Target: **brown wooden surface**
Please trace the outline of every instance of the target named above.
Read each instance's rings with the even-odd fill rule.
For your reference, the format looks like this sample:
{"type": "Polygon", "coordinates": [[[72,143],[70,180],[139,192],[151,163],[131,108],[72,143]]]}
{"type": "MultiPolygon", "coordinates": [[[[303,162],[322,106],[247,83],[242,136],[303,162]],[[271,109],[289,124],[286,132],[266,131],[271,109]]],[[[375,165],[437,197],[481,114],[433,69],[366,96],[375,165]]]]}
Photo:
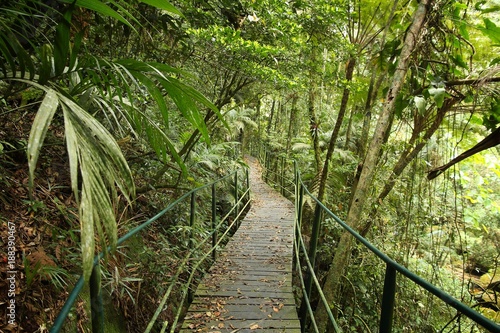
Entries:
{"type": "Polygon", "coordinates": [[[297,315],[292,288],[292,264],[294,205],[263,182],[260,177],[260,168],[255,159],[249,159],[252,200],[251,208],[237,231],[220,254],[217,260],[198,287],[181,329],[181,333],[196,332],[262,332],[271,333],[285,332],[300,333],[300,325],[297,315]]]}

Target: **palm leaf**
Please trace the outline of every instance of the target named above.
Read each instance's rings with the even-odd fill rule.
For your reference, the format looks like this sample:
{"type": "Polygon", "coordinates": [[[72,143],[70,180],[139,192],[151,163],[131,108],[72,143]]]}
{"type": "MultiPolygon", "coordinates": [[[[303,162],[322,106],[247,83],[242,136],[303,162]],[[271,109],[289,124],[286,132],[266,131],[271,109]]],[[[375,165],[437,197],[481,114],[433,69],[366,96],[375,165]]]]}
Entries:
{"type": "Polygon", "coordinates": [[[45,91],[46,95],[35,118],[29,140],[28,154],[31,180],[33,178],[37,159],[50,122],[58,106],[62,107],[64,118],[67,149],[70,163],[70,169],[73,192],[77,198],[79,194],[78,183],[78,170],[81,170],[82,183],[81,188],[81,198],[79,210],[81,229],[81,236],[82,256],[85,278],[89,277],[92,269],[94,254],[94,226],[97,230],[104,250],[109,246],[113,249],[116,247],[117,235],[116,221],[113,209],[113,202],[117,201],[116,185],[129,203],[135,194],[135,187],[129,167],[118,145],[110,133],[93,117],[68,97],[52,89],[27,80],[17,80],[30,84],[45,91]]]}
{"type": "MultiPolygon", "coordinates": [[[[44,4],[36,0],[20,4],[20,8],[12,9],[10,19],[0,15],[0,80],[10,79],[42,89],[46,94],[35,117],[29,140],[28,154],[30,173],[30,185],[32,189],[37,162],[47,131],[55,113],[60,106],[64,119],[66,145],[70,167],[71,187],[79,206],[83,268],[85,279],[89,277],[92,269],[95,251],[95,233],[99,236],[101,246],[104,250],[116,247],[117,229],[113,206],[118,200],[118,189],[126,200],[131,201],[136,191],[130,169],[119,147],[113,137],[101,122],[86,110],[100,111],[111,127],[121,132],[123,126],[144,133],[159,156],[166,160],[168,154],[180,165],[184,173],[188,172],[174,144],[164,131],[169,125],[169,111],[164,97],[168,95],[177,106],[181,114],[209,141],[209,136],[199,105],[213,110],[222,120],[219,110],[200,93],[171,75],[188,76],[184,72],[164,64],[148,63],[132,60],[118,62],[92,57],[85,59],[77,58],[83,36],[82,32],[73,37],[71,46],[70,29],[73,6],[86,8],[115,19],[133,28],[129,22],[139,23],[127,3],[110,0],[106,4],[98,0],[58,0],[69,5],[57,24],[47,15],[48,28],[55,27],[55,36],[43,36],[45,45],[35,40],[27,50],[19,40],[24,39],[31,43],[28,36],[21,36],[23,30],[16,31],[16,16],[27,17],[34,12],[33,4],[44,4]],[[137,108],[138,96],[154,103],[158,109],[143,104],[137,108]],[[156,122],[159,115],[163,119],[164,127],[156,122]]],[[[181,15],[168,1],[144,0],[143,2],[177,15],[181,15]]],[[[29,25],[29,19],[19,24],[29,25]]]]}
{"type": "Polygon", "coordinates": [[[66,62],[70,53],[70,29],[72,13],[74,9],[73,3],[66,11],[63,16],[63,18],[56,28],[56,33],[53,56],[54,54],[54,74],[59,75],[63,72],[66,66],[66,62]]]}
{"type": "Polygon", "coordinates": [[[38,159],[40,150],[43,144],[48,128],[57,109],[59,102],[56,92],[49,88],[39,108],[32,125],[27,148],[27,152],[29,168],[29,184],[30,194],[33,190],[34,173],[38,159]]]}
{"type": "Polygon", "coordinates": [[[20,44],[18,39],[10,27],[9,27],[0,20],[0,55],[5,59],[2,62],[0,56],[0,62],[2,65],[3,76],[11,78],[15,77],[24,78],[27,70],[29,73],[29,78],[32,79],[35,75],[35,67],[31,58],[31,57],[20,44]],[[9,67],[4,67],[7,63],[9,67]],[[17,72],[21,72],[18,75],[17,72]]]}
{"type": "Polygon", "coordinates": [[[164,10],[176,15],[183,16],[181,12],[174,6],[167,1],[165,0],[139,0],[143,3],[145,3],[151,6],[164,10]]]}
{"type": "MultiPolygon", "coordinates": [[[[109,132],[94,118],[69,98],[58,94],[62,105],[67,133],[67,149],[76,149],[77,161],[73,160],[73,163],[78,162],[82,177],[82,197],[80,205],[82,252],[84,275],[87,279],[90,275],[93,259],[93,246],[90,251],[87,246],[93,245],[94,227],[98,232],[103,250],[110,246],[112,250],[116,247],[117,235],[116,221],[113,209],[113,204],[117,199],[115,184],[130,203],[135,192],[135,187],[129,167],[119,147],[109,132]]],[[[72,180],[78,175],[71,174],[72,180]]],[[[75,171],[74,166],[70,170],[75,171]]]]}
{"type": "Polygon", "coordinates": [[[136,32],[135,28],[131,25],[129,21],[125,19],[122,15],[104,3],[98,0],[59,0],[59,1],[70,4],[74,4],[79,7],[85,8],[98,13],[105,16],[111,17],[127,25],[136,32]]]}

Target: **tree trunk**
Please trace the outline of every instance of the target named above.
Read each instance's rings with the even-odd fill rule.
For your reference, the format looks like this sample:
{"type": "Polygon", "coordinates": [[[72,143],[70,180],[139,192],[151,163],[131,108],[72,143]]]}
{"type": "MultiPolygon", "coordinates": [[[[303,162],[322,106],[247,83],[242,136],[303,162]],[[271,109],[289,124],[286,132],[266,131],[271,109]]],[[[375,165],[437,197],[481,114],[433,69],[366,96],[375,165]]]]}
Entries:
{"type": "MultiPolygon", "coordinates": [[[[372,184],[376,166],[380,155],[384,138],[389,127],[390,120],[394,111],[396,98],[403,84],[410,62],[411,55],[414,50],[426,17],[428,4],[433,0],[422,0],[414,14],[413,21],[407,32],[396,70],[390,87],[386,95],[385,104],[378,120],[374,135],[370,143],[362,168],[359,181],[347,217],[346,222],[357,231],[362,225],[362,212],[372,184]]],[[[351,252],[353,238],[349,233],[345,232],[341,237],[333,262],[327,276],[323,291],[330,303],[337,304],[341,296],[340,292],[341,288],[341,279],[348,265],[351,252]]],[[[322,323],[327,322],[324,315],[317,319],[317,322],[322,323]]],[[[320,305],[318,315],[326,313],[325,309],[320,305]]],[[[325,331],[325,325],[322,325],[321,331],[325,331]]]]}
{"type": "Polygon", "coordinates": [[[286,146],[286,154],[288,155],[290,154],[291,144],[292,138],[296,135],[295,131],[297,118],[297,111],[298,113],[297,106],[298,96],[295,92],[292,97],[292,104],[290,112],[288,131],[288,134],[286,146]]]}
{"type": "MultiPolygon", "coordinates": [[[[396,182],[399,177],[410,163],[420,152],[424,148],[428,141],[433,135],[439,127],[448,111],[455,105],[460,102],[463,98],[449,98],[438,111],[433,121],[424,134],[421,140],[414,146],[413,145],[418,137],[418,135],[413,135],[413,139],[395,164],[389,178],[385,183],[384,187],[378,196],[377,201],[379,204],[385,199],[395,186],[396,182]]],[[[361,229],[360,235],[365,236],[370,229],[380,206],[381,205],[377,205],[372,208],[366,223],[361,229]]]]}
{"type": "MultiPolygon", "coordinates": [[[[256,108],[256,115],[255,120],[257,124],[257,141],[252,144],[256,144],[258,148],[257,156],[260,156],[262,144],[261,140],[262,136],[261,116],[261,97],[259,96],[257,101],[256,108]]],[[[256,153],[255,151],[254,149],[254,153],[256,153]]]]}
{"type": "MultiPolygon", "coordinates": [[[[311,64],[309,71],[309,87],[308,100],[309,122],[309,127],[313,148],[316,166],[316,171],[319,172],[321,165],[321,150],[319,144],[319,127],[318,118],[316,112],[316,78],[316,72],[315,68],[317,55],[316,56],[317,49],[316,51],[317,46],[315,42],[313,42],[311,48],[312,46],[311,54],[310,58],[311,64]]],[[[314,41],[314,37],[310,38],[314,41]]]]}
{"type": "MultiPolygon", "coordinates": [[[[328,148],[327,152],[321,173],[320,183],[317,197],[319,201],[323,200],[326,188],[327,180],[328,176],[329,162],[334,152],[335,146],[340,130],[346,112],[350,94],[350,88],[346,87],[343,92],[343,94],[339,111],[332,135],[330,139],[328,148]]],[[[346,80],[349,84],[352,80],[352,79],[356,62],[356,58],[350,57],[346,65],[346,80]]]]}
{"type": "Polygon", "coordinates": [[[273,100],[270,112],[270,117],[269,117],[267,126],[266,131],[268,139],[269,141],[269,134],[270,136],[271,127],[273,122],[274,112],[275,114],[276,101],[274,98],[273,100]]]}

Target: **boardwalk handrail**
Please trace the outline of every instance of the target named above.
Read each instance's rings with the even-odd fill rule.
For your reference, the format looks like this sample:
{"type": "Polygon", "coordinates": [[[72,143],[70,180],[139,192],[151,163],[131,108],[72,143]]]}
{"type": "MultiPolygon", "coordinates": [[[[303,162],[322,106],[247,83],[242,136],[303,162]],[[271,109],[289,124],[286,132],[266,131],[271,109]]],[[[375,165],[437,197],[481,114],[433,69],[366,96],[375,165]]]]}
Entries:
{"type": "MultiPolygon", "coordinates": [[[[244,183],[245,189],[240,197],[239,195],[238,170],[232,172],[227,175],[209,183],[196,188],[186,193],[171,203],[165,208],[147,221],[129,231],[117,241],[117,247],[130,238],[146,228],[175,207],[175,206],[189,197],[191,199],[190,204],[190,225],[194,224],[196,193],[204,189],[211,187],[212,229],[207,238],[198,244],[194,249],[198,248],[210,238],[212,241],[212,247],[209,252],[214,259],[216,255],[216,250],[222,239],[217,237],[219,228],[233,211],[235,216],[233,223],[229,224],[223,234],[223,236],[227,234],[232,226],[236,225],[239,218],[250,201],[249,192],[249,180],[248,169],[245,169],[245,181],[244,183]],[[217,223],[216,210],[216,184],[228,179],[234,176],[234,189],[235,197],[234,204],[226,215],[217,223]],[[247,197],[246,203],[240,210],[239,206],[247,197]]],[[[101,274],[99,262],[104,257],[104,253],[100,252],[94,259],[93,271],[89,280],[92,327],[92,333],[104,332],[104,315],[100,277],[101,274]]],[[[58,333],[61,329],[75,302],[78,296],[86,284],[83,277],[81,275],[55,320],[49,333],[58,333]]],[[[201,262],[205,260],[210,255],[205,255],[198,263],[194,264],[193,272],[200,266],[201,262]]],[[[192,273],[188,282],[191,282],[193,274],[192,273]]],[[[168,295],[171,289],[165,294],[168,295]]],[[[112,249],[108,248],[108,252],[112,249]]]]}
{"type": "MultiPolygon", "coordinates": [[[[311,322],[316,332],[318,332],[315,322],[313,311],[309,302],[313,283],[316,288],[323,304],[327,310],[332,326],[336,332],[340,332],[332,314],[329,310],[328,301],[324,296],[314,270],[316,251],[321,225],[321,214],[325,213],[336,221],[339,225],[379,258],[386,263],[386,267],[379,327],[379,333],[388,333],[392,331],[392,326],[397,274],[398,272],[403,276],[434,295],[456,310],[491,332],[500,333],[500,326],[484,316],[409,270],[392,259],[372,244],[353,229],[332,212],[310,192],[302,180],[300,171],[295,160],[293,160],[293,174],[295,186],[296,222],[296,241],[295,245],[296,259],[298,263],[300,252],[304,253],[307,264],[307,279],[302,279],[304,292],[301,309],[299,315],[303,325],[301,329],[305,330],[306,313],[311,317],[311,322]],[[304,195],[309,196],[316,204],[310,247],[308,253],[305,248],[301,233],[302,209],[304,202],[304,195]]],[[[285,170],[273,171],[278,175],[285,175],[285,170]]],[[[265,165],[269,165],[268,159],[270,154],[266,153],[265,165]]],[[[299,275],[301,272],[300,265],[297,265],[299,275]]],[[[286,180],[281,180],[279,184],[283,184],[286,180]]]]}

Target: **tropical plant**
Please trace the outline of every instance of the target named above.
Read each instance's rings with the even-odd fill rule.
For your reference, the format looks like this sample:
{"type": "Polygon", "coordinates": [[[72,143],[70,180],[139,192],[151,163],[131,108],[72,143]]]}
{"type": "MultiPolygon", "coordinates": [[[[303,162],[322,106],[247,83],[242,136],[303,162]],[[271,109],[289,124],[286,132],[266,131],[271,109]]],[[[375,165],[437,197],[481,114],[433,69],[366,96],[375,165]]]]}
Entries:
{"type": "MultiPolygon", "coordinates": [[[[5,112],[17,111],[15,103],[11,103],[19,92],[30,88],[39,91],[43,96],[33,121],[27,147],[30,180],[29,185],[31,194],[35,187],[35,174],[38,158],[48,130],[56,119],[64,124],[66,147],[70,165],[72,191],[79,204],[84,277],[89,278],[95,253],[94,236],[96,230],[103,250],[116,248],[117,230],[113,208],[122,196],[129,204],[134,198],[135,186],[131,171],[115,137],[133,136],[137,140],[145,140],[165,164],[173,158],[185,174],[187,170],[167,132],[172,107],[164,97],[169,96],[183,117],[200,133],[206,142],[210,142],[206,125],[200,112],[199,106],[209,108],[214,115],[221,116],[217,108],[196,90],[180,81],[178,77],[189,75],[165,64],[142,61],[139,56],[135,59],[114,59],[92,56],[85,52],[89,23],[76,20],[82,11],[94,12],[97,17],[101,16],[119,22],[133,31],[141,26],[134,16],[140,14],[134,5],[111,0],[110,6],[98,0],[81,1],[24,1],[4,2],[0,5],[0,98],[5,112]]],[[[175,16],[182,16],[180,12],[167,1],[145,0],[144,3],[175,16]]]]}

